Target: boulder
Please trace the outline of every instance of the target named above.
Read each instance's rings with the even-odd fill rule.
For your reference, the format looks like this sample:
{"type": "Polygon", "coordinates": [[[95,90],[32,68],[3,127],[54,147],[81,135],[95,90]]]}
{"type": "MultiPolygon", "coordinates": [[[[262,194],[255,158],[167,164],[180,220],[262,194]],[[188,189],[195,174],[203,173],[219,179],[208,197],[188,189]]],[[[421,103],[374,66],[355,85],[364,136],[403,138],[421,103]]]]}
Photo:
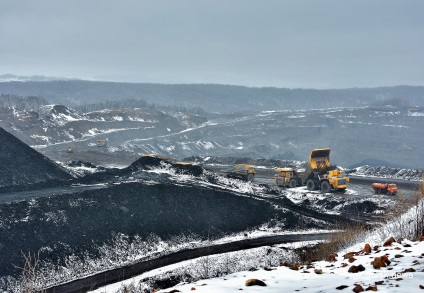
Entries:
{"type": "Polygon", "coordinates": [[[350,253],[346,253],[343,257],[345,258],[343,259],[349,259],[353,257],[353,256],[357,256],[358,254],[358,252],[348,252],[350,253]]]}
{"type": "Polygon", "coordinates": [[[358,271],[358,270],[357,266],[353,265],[349,268],[348,272],[351,273],[357,273],[358,271]]]}
{"type": "Polygon", "coordinates": [[[245,284],[247,286],[267,286],[264,282],[258,279],[248,279],[245,284]]]}
{"type": "Polygon", "coordinates": [[[372,250],[370,244],[366,243],[368,244],[365,244],[364,249],[363,247],[362,253],[367,254],[371,253],[372,250]]]}
{"type": "Polygon", "coordinates": [[[391,246],[393,242],[394,243],[396,240],[392,237],[391,237],[385,241],[383,245],[384,247],[391,246]]]}
{"type": "Polygon", "coordinates": [[[385,262],[380,258],[382,257],[375,257],[373,261],[370,263],[373,265],[374,269],[380,269],[382,267],[386,267],[386,266],[385,262]]]}
{"type": "Polygon", "coordinates": [[[382,255],[381,258],[385,263],[386,265],[390,265],[391,263],[392,262],[388,259],[387,255],[382,255]]]}
{"type": "Polygon", "coordinates": [[[364,290],[362,286],[360,285],[356,285],[353,290],[353,292],[358,293],[359,292],[363,292],[364,290]]]}
{"type": "Polygon", "coordinates": [[[337,256],[339,256],[335,253],[330,254],[327,258],[326,261],[331,262],[336,262],[337,260],[337,256]]]}

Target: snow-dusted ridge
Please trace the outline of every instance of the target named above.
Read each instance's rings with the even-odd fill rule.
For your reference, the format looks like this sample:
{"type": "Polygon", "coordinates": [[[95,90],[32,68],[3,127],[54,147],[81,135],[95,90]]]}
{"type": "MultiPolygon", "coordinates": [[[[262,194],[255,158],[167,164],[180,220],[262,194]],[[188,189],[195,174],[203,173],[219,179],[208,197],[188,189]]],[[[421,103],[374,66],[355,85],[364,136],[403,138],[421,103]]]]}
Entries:
{"type": "Polygon", "coordinates": [[[349,171],[349,175],[359,176],[364,177],[385,178],[390,179],[397,179],[413,181],[419,181],[423,180],[423,171],[418,169],[412,169],[392,168],[383,166],[381,167],[373,167],[367,165],[361,166],[353,169],[349,171]]]}

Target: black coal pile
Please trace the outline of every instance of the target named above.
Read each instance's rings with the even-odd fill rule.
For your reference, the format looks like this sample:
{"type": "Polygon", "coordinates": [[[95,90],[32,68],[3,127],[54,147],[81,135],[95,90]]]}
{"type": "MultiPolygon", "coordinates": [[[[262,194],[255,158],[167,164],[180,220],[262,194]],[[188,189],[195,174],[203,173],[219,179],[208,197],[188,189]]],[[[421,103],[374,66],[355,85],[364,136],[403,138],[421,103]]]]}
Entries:
{"type": "Polygon", "coordinates": [[[422,180],[423,176],[423,170],[417,169],[392,168],[384,166],[377,167],[373,167],[367,165],[361,166],[353,169],[349,171],[349,174],[352,175],[370,177],[388,178],[405,180],[418,181],[422,180]]]}
{"type": "MultiPolygon", "coordinates": [[[[295,160],[288,160],[268,159],[264,158],[256,159],[248,157],[232,157],[212,156],[202,157],[196,156],[192,156],[184,159],[184,161],[191,161],[200,163],[205,164],[218,164],[223,165],[246,164],[253,164],[259,166],[265,166],[270,168],[281,167],[300,168],[304,168],[307,162],[295,160]]],[[[285,157],[292,157],[290,154],[285,157]]]]}
{"type": "Polygon", "coordinates": [[[134,162],[128,167],[124,170],[131,172],[135,172],[145,170],[150,170],[160,168],[173,168],[177,174],[184,174],[196,176],[200,176],[203,172],[203,168],[199,165],[194,164],[186,162],[172,162],[169,158],[165,157],[151,156],[143,156],[134,162]]]}
{"type": "Polygon", "coordinates": [[[163,184],[143,184],[134,182],[115,185],[104,189],[92,190],[65,196],[41,197],[29,200],[0,205],[0,276],[11,275],[19,275],[21,271],[14,269],[13,265],[22,266],[22,252],[40,252],[40,258],[45,261],[52,261],[61,264],[68,255],[79,257],[86,254],[96,256],[96,246],[110,241],[115,233],[122,233],[131,237],[139,236],[145,239],[153,234],[165,240],[183,233],[193,233],[205,239],[219,237],[231,233],[242,232],[267,223],[273,219],[288,229],[296,227],[300,218],[290,212],[275,208],[273,204],[266,201],[240,196],[230,191],[207,188],[195,185],[163,184]]]}
{"type": "Polygon", "coordinates": [[[36,185],[45,187],[59,184],[63,180],[67,180],[71,178],[69,174],[54,162],[22,142],[14,136],[0,128],[0,160],[1,164],[0,173],[0,189],[3,191],[16,190],[29,188],[36,185]]]}

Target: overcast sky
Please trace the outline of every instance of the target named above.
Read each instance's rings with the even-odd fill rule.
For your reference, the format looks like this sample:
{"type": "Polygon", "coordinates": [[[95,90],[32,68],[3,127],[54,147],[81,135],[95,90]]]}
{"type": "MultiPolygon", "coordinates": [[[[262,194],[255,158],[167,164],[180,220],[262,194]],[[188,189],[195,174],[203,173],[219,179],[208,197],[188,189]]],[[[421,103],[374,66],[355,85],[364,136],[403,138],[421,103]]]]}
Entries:
{"type": "Polygon", "coordinates": [[[136,82],[173,83],[214,83],[259,86],[322,88],[368,87],[390,85],[424,85],[424,1],[420,0],[345,0],[274,0],[163,0],[0,0],[0,74],[39,75],[136,82]]]}

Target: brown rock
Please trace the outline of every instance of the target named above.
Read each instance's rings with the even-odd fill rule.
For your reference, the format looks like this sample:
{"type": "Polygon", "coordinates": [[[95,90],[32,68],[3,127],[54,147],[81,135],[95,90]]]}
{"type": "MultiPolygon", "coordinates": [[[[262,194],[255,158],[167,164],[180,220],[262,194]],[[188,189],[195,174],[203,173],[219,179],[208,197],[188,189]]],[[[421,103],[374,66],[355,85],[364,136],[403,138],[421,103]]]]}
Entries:
{"type": "Polygon", "coordinates": [[[365,254],[371,253],[372,250],[370,244],[366,243],[368,244],[365,244],[364,249],[363,247],[362,253],[367,253],[365,254]]]}
{"type": "Polygon", "coordinates": [[[400,254],[397,254],[393,257],[397,258],[401,258],[404,257],[404,256],[400,254]]]}
{"type": "Polygon", "coordinates": [[[346,259],[349,259],[354,256],[356,256],[359,254],[356,252],[351,252],[347,253],[343,256],[345,260],[346,259]]]}
{"type": "Polygon", "coordinates": [[[391,263],[392,262],[388,259],[387,255],[384,255],[380,257],[384,262],[386,265],[390,265],[391,263]]]}
{"type": "Polygon", "coordinates": [[[384,281],[377,281],[376,280],[375,285],[380,285],[384,284],[384,281]]]}
{"type": "Polygon", "coordinates": [[[358,272],[365,271],[365,267],[361,264],[357,266],[357,270],[358,272]]]}
{"type": "Polygon", "coordinates": [[[424,234],[423,236],[421,236],[417,239],[421,242],[422,241],[424,241],[424,234]]]}
{"type": "Polygon", "coordinates": [[[365,290],[368,291],[377,291],[377,286],[370,286],[365,290]]]}
{"type": "Polygon", "coordinates": [[[405,238],[403,237],[399,237],[397,241],[397,243],[401,244],[404,239],[405,241],[405,238]]]}
{"type": "Polygon", "coordinates": [[[192,291],[196,290],[196,288],[194,287],[192,287],[191,290],[192,291]]]}
{"type": "Polygon", "coordinates": [[[338,290],[342,290],[349,287],[350,286],[344,285],[342,285],[335,288],[338,290]]]}
{"type": "Polygon", "coordinates": [[[391,246],[393,242],[397,242],[396,241],[393,237],[390,237],[390,238],[385,241],[387,242],[384,242],[383,246],[391,246]]]}
{"type": "Polygon", "coordinates": [[[349,265],[346,263],[342,263],[341,266],[343,267],[347,267],[349,265]]]}
{"type": "Polygon", "coordinates": [[[363,292],[364,290],[362,286],[360,285],[356,285],[353,290],[353,292],[358,293],[359,292],[363,292]]]}
{"type": "Polygon", "coordinates": [[[386,265],[384,261],[383,261],[381,257],[376,257],[373,259],[375,260],[370,263],[373,265],[374,269],[380,269],[382,267],[386,267],[386,265]]]}
{"type": "Polygon", "coordinates": [[[350,273],[357,273],[358,271],[358,270],[357,266],[354,265],[350,267],[348,271],[350,273]]]}
{"type": "Polygon", "coordinates": [[[409,269],[406,269],[400,273],[404,274],[402,273],[412,272],[416,272],[416,270],[412,268],[407,268],[409,269]]]}
{"type": "Polygon", "coordinates": [[[420,290],[421,289],[424,289],[424,286],[423,285],[419,285],[420,290]]]}
{"type": "Polygon", "coordinates": [[[395,240],[393,237],[391,237],[387,240],[386,241],[383,245],[384,247],[389,246],[391,246],[392,243],[396,241],[395,240]]]}
{"type": "Polygon", "coordinates": [[[263,281],[256,279],[248,279],[245,284],[245,286],[267,286],[263,281]]]}
{"type": "Polygon", "coordinates": [[[326,261],[331,262],[335,262],[337,261],[336,257],[339,256],[335,253],[330,254],[327,258],[326,261]]]}
{"type": "Polygon", "coordinates": [[[402,246],[407,247],[412,247],[412,245],[410,244],[405,244],[402,246]]]}
{"type": "Polygon", "coordinates": [[[169,293],[173,293],[182,292],[176,289],[172,289],[174,290],[169,291],[169,293]]]}
{"type": "Polygon", "coordinates": [[[317,274],[323,274],[323,273],[322,269],[316,269],[313,271],[317,274]]]}
{"type": "Polygon", "coordinates": [[[351,263],[353,263],[356,259],[353,257],[351,257],[351,259],[350,257],[348,261],[351,263]]]}

